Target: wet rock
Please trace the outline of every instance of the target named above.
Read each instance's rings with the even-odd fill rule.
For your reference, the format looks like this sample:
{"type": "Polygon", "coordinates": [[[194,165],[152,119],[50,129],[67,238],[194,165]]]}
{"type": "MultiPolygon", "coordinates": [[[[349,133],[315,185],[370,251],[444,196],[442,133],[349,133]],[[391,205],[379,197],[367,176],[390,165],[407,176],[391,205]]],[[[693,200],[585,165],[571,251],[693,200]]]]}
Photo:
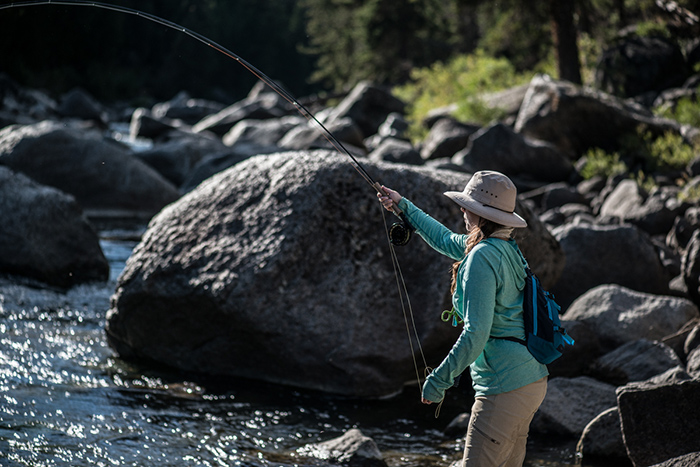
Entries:
{"type": "Polygon", "coordinates": [[[647,234],[633,225],[609,226],[585,225],[565,225],[552,231],[563,249],[566,261],[561,277],[552,290],[564,310],[578,297],[592,288],[604,284],[618,284],[642,292],[658,294],[665,294],[669,292],[668,283],[670,279],[661,262],[656,249],[647,234]]]}
{"type": "Polygon", "coordinates": [[[382,161],[408,164],[413,165],[423,165],[423,160],[418,152],[409,142],[393,138],[389,138],[385,140],[373,151],[368,156],[369,160],[376,162],[382,161]]]}
{"type": "Polygon", "coordinates": [[[60,123],[46,121],[33,125],[8,127],[0,131],[0,164],[22,173],[40,183],[57,188],[74,196],[85,210],[120,210],[151,215],[179,197],[177,189],[154,170],[134,156],[129,149],[115,142],[103,139],[99,134],[75,128],[68,128],[60,123]]]}
{"type": "Polygon", "coordinates": [[[557,435],[579,439],[587,425],[597,416],[601,413],[616,405],[615,394],[615,387],[585,376],[573,378],[553,378],[549,380],[546,397],[532,421],[530,428],[532,432],[557,435]]]}
{"type": "Polygon", "coordinates": [[[612,407],[592,419],[585,428],[577,445],[577,451],[587,461],[591,459],[604,459],[608,462],[614,459],[617,466],[631,465],[631,461],[627,458],[627,454],[622,436],[621,425],[619,414],[617,407],[612,407]]]}
{"type": "Polygon", "coordinates": [[[82,283],[95,282],[105,282],[109,277],[109,266],[100,247],[98,238],[73,197],[58,190],[38,184],[21,174],[15,173],[5,167],[0,166],[0,210],[4,218],[0,225],[0,274],[9,274],[31,278],[53,286],[68,288],[82,283]]]}
{"type": "Polygon", "coordinates": [[[317,444],[308,445],[297,450],[297,453],[303,456],[311,457],[325,461],[332,465],[345,465],[355,467],[386,467],[386,463],[383,459],[382,455],[374,441],[370,438],[366,436],[358,429],[351,429],[341,437],[317,444]]]}
{"type": "Polygon", "coordinates": [[[461,150],[467,147],[470,136],[477,132],[481,126],[465,124],[460,122],[452,118],[446,117],[440,119],[431,127],[430,131],[422,144],[421,153],[421,157],[425,160],[430,160],[451,157],[461,150]]]}
{"type": "Polygon", "coordinates": [[[576,300],[563,315],[563,320],[576,320],[586,323],[599,337],[604,348],[612,350],[626,343],[645,338],[651,340],[660,340],[680,329],[688,321],[699,316],[698,308],[687,299],[668,296],[660,296],[638,292],[616,285],[604,285],[592,289],[576,300]]]}
{"type": "Polygon", "coordinates": [[[208,116],[204,118],[192,126],[192,130],[196,132],[209,131],[221,136],[225,135],[235,124],[243,120],[262,120],[276,118],[280,118],[291,113],[286,103],[282,97],[275,93],[263,93],[253,97],[248,97],[227,107],[216,113],[208,116]]]}
{"type": "Polygon", "coordinates": [[[629,103],[613,96],[590,88],[583,88],[567,82],[553,80],[546,76],[537,75],[532,80],[515,124],[515,131],[527,137],[550,142],[572,159],[576,159],[585,153],[590,147],[598,147],[610,152],[617,150],[616,143],[621,135],[628,133],[635,133],[641,124],[654,135],[660,135],[668,131],[682,135],[688,139],[698,132],[690,127],[681,125],[674,121],[655,117],[646,109],[638,105],[629,103]]]}
{"type": "Polygon", "coordinates": [[[628,454],[635,466],[650,466],[686,454],[700,451],[700,426],[697,422],[700,417],[700,381],[688,380],[677,383],[666,384],[644,383],[633,383],[617,389],[617,397],[622,425],[623,437],[628,454]]]}
{"type": "Polygon", "coordinates": [[[405,103],[395,97],[387,90],[365,81],[358,84],[353,89],[338,105],[331,113],[328,119],[328,123],[346,117],[354,121],[359,127],[364,137],[368,137],[377,133],[379,128],[391,113],[405,114],[405,103]]]}
{"type": "Polygon", "coordinates": [[[473,172],[481,170],[495,170],[506,174],[512,177],[526,175],[536,180],[552,182],[566,180],[574,168],[568,158],[552,145],[544,141],[536,141],[518,134],[509,127],[501,123],[497,123],[488,127],[481,129],[469,137],[469,142],[466,148],[456,153],[452,159],[453,163],[464,166],[468,171],[473,172]]]}
{"type": "Polygon", "coordinates": [[[608,93],[624,98],[638,96],[648,92],[658,93],[663,90],[682,85],[684,81],[688,76],[688,69],[682,51],[678,45],[662,37],[641,37],[634,35],[629,37],[618,39],[616,43],[604,50],[596,67],[595,80],[595,87],[608,93]]]}
{"type": "Polygon", "coordinates": [[[665,344],[644,339],[640,339],[625,344],[610,352],[598,359],[593,370],[593,376],[598,379],[618,386],[637,381],[643,381],[668,370],[683,365],[683,363],[673,350],[665,344]]]}
{"type": "MultiPolygon", "coordinates": [[[[404,318],[397,297],[378,284],[395,283],[393,267],[388,253],[380,208],[363,179],[356,175],[346,158],[324,151],[311,153],[287,153],[253,157],[215,176],[154,218],[121,275],[107,325],[109,340],[122,356],[146,358],[188,371],[244,377],[355,396],[382,396],[400,391],[415,375],[410,347],[406,345],[405,329],[395,324],[404,318]]],[[[430,310],[442,310],[449,302],[447,270],[452,261],[435,254],[423,241],[414,239],[409,256],[399,252],[408,289],[415,314],[416,325],[427,358],[442,358],[452,345],[458,331],[440,322],[430,310]]],[[[366,168],[386,185],[395,187],[457,232],[463,226],[457,205],[436,194],[465,185],[468,175],[368,162],[366,168]]],[[[521,245],[525,255],[537,248],[549,261],[553,256],[542,237],[531,231],[521,245]]],[[[535,227],[537,219],[526,219],[535,227]]]]}
{"type": "Polygon", "coordinates": [[[449,437],[456,438],[465,436],[467,431],[471,413],[467,412],[460,414],[452,420],[444,430],[444,434],[449,437]]]}

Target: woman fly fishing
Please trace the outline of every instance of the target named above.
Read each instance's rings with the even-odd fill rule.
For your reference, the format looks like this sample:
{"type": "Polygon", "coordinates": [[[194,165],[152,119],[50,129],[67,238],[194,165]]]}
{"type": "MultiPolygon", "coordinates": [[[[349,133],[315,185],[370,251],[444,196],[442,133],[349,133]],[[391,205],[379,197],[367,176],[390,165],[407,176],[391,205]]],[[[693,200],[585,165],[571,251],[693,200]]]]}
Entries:
{"type": "Polygon", "coordinates": [[[531,355],[526,347],[507,338],[525,339],[523,316],[523,292],[526,276],[517,244],[511,235],[514,229],[527,227],[526,221],[514,212],[517,190],[511,180],[503,174],[492,171],[481,171],[474,174],[462,192],[449,191],[444,194],[461,206],[467,231],[466,235],[453,232],[392,189],[386,187],[377,195],[386,210],[400,209],[421,237],[435,250],[455,260],[452,270],[452,299],[454,316],[464,323],[463,331],[442,363],[429,374],[422,388],[422,403],[442,402],[446,390],[454,385],[456,379],[469,366],[475,397],[467,432],[463,462],[463,466],[521,466],[524,461],[530,422],[546,395],[548,369],[531,355]]]}

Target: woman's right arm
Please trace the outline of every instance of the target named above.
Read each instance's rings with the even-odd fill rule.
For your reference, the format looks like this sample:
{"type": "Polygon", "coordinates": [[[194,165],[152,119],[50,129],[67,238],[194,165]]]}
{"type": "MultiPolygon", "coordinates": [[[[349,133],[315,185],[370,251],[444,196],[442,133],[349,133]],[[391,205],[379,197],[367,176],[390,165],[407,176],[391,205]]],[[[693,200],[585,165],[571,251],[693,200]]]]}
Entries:
{"type": "Polygon", "coordinates": [[[439,222],[421,210],[408,200],[395,191],[383,186],[386,195],[379,194],[377,195],[385,209],[392,211],[394,206],[398,206],[405,214],[412,226],[416,228],[416,232],[433,248],[437,251],[457,261],[463,259],[466,245],[466,235],[456,234],[439,222]]]}

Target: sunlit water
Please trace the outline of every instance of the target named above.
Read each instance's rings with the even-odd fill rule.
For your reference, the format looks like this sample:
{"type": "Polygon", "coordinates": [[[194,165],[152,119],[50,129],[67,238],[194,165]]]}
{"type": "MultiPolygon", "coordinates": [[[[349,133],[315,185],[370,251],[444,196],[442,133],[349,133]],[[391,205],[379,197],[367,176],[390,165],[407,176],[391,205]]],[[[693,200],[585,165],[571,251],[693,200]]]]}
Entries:
{"type": "MultiPolygon", "coordinates": [[[[434,418],[434,408],[418,403],[418,387],[409,387],[401,396],[385,401],[358,401],[249,381],[210,381],[171,371],[142,368],[118,359],[107,345],[104,334],[105,315],[115,280],[136,242],[129,240],[110,239],[101,241],[111,266],[111,282],[105,287],[80,287],[66,294],[0,285],[0,466],[317,466],[322,462],[302,455],[304,446],[337,437],[354,427],[373,438],[390,466],[447,466],[461,457],[462,440],[446,437],[442,431],[455,415],[469,409],[470,397],[456,389],[446,401],[439,419],[434,418]]],[[[573,446],[548,447],[534,440],[526,465],[574,466],[573,446]]]]}

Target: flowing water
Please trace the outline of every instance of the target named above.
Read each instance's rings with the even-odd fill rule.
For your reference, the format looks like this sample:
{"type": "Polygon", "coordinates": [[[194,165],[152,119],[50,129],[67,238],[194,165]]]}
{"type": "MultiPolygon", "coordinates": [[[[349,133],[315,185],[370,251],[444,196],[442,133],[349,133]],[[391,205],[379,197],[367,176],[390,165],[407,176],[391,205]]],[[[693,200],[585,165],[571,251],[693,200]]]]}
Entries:
{"type": "MultiPolygon", "coordinates": [[[[244,380],[228,381],[206,380],[176,372],[146,368],[118,359],[107,345],[103,329],[111,290],[136,241],[111,237],[101,241],[111,265],[111,281],[105,286],[80,286],[65,294],[0,283],[0,466],[321,466],[303,447],[340,436],[353,427],[373,438],[390,466],[447,466],[461,457],[462,440],[445,436],[441,430],[459,413],[468,410],[470,396],[456,388],[445,402],[439,419],[434,418],[434,406],[420,405],[418,387],[409,387],[398,397],[380,401],[359,401],[244,380]]],[[[561,467],[577,465],[571,442],[547,446],[540,440],[532,440],[526,465],[561,467]]]]}

